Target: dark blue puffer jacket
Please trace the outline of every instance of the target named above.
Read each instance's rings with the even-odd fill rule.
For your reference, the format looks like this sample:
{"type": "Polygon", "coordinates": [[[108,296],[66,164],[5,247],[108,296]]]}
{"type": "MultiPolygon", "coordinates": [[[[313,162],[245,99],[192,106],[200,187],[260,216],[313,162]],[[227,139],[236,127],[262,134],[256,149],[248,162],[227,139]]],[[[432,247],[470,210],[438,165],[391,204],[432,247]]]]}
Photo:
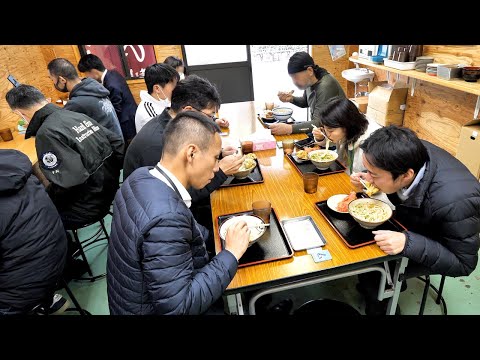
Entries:
{"type": "Polygon", "coordinates": [[[163,182],[149,173],[150,167],[142,167],[133,172],[122,185],[115,196],[111,235],[108,251],[107,266],[107,289],[110,313],[114,315],[135,314],[200,314],[205,312],[222,294],[234,276],[238,266],[236,258],[227,250],[223,250],[209,262],[204,241],[207,237],[209,231],[197,223],[192,214],[178,194],[163,182]]]}
{"type": "Polygon", "coordinates": [[[36,177],[32,175],[32,165],[27,156],[16,150],[0,150],[0,312],[15,312],[20,313],[27,312],[43,301],[52,298],[58,280],[63,270],[67,254],[67,237],[58,212],[45,190],[36,177]]]}

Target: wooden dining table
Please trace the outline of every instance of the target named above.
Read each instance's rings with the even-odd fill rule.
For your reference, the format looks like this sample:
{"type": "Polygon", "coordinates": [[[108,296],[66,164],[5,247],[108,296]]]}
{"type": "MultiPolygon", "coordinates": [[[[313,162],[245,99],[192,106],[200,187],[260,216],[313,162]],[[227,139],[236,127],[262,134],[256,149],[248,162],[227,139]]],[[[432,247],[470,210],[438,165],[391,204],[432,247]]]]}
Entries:
{"type": "MultiPolygon", "coordinates": [[[[214,229],[215,249],[217,253],[222,250],[217,218],[222,215],[251,210],[253,201],[268,200],[280,221],[308,215],[312,217],[316,225],[328,242],[322,248],[330,252],[332,259],[316,263],[307,251],[295,251],[292,257],[284,259],[247,266],[239,268],[224,294],[231,313],[241,314],[245,313],[242,294],[248,291],[251,295],[248,307],[248,314],[255,314],[255,303],[258,298],[267,294],[286,290],[372,271],[379,271],[381,278],[378,295],[379,300],[389,297],[388,314],[394,314],[397,305],[401,282],[398,277],[404,272],[408,260],[400,255],[392,256],[385,254],[375,243],[353,249],[347,246],[336,232],[315,206],[316,202],[323,201],[336,194],[348,194],[353,188],[346,173],[342,173],[320,176],[316,193],[308,194],[304,192],[302,176],[284,154],[281,148],[255,152],[264,179],[263,183],[221,188],[213,192],[210,197],[214,229]],[[396,261],[395,272],[391,275],[386,261],[396,261]]],[[[222,104],[219,113],[220,117],[226,118],[230,123],[229,129],[223,135],[224,145],[240,146],[240,139],[264,128],[257,115],[261,110],[252,102],[222,104]]],[[[275,137],[277,141],[288,139],[306,139],[306,134],[295,134],[275,137]]]]}
{"type": "Polygon", "coordinates": [[[37,162],[37,155],[35,145],[35,138],[33,137],[26,139],[24,134],[19,134],[16,130],[13,134],[13,140],[7,141],[0,141],[0,149],[14,149],[19,151],[27,155],[33,165],[37,162]]]}

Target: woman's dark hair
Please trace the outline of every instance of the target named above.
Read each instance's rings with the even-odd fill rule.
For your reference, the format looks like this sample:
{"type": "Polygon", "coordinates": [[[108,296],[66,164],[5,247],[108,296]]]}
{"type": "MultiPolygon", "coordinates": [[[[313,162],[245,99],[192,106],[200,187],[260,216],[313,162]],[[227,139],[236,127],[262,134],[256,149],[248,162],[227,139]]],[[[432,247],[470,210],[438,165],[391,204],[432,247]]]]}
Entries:
{"type": "Polygon", "coordinates": [[[359,138],[359,137],[365,133],[368,127],[369,123],[365,116],[361,113],[353,103],[353,102],[344,97],[338,97],[338,96],[329,99],[320,110],[319,114],[322,125],[332,128],[344,128],[346,132],[346,144],[354,144],[359,138]]]}
{"type": "Polygon", "coordinates": [[[93,69],[103,72],[105,71],[105,67],[101,59],[97,56],[93,54],[87,54],[82,57],[79,62],[77,66],[78,70],[81,72],[91,71],[93,69]]]}
{"type": "Polygon", "coordinates": [[[214,107],[219,108],[221,104],[220,96],[215,86],[206,79],[202,78],[194,74],[187,77],[183,80],[177,83],[177,85],[172,92],[171,109],[177,113],[184,107],[189,105],[197,109],[201,110],[214,107]]]}
{"type": "Polygon", "coordinates": [[[325,75],[329,73],[327,70],[315,64],[313,59],[306,51],[300,51],[302,52],[297,52],[290,57],[289,61],[287,66],[289,74],[293,74],[299,72],[304,71],[308,69],[308,67],[312,67],[316,78],[319,80],[325,75]]]}
{"type": "Polygon", "coordinates": [[[163,87],[169,82],[175,79],[179,80],[180,78],[178,72],[174,68],[167,64],[161,63],[156,63],[147,67],[145,71],[145,81],[147,88],[148,93],[151,94],[153,93],[153,87],[157,84],[163,87]]]}
{"type": "Polygon", "coordinates": [[[187,73],[186,75],[187,70],[185,65],[182,59],[176,56],[168,56],[164,61],[164,63],[169,65],[176,69],[177,67],[182,66],[184,67],[184,74],[186,77],[187,73]]]}
{"type": "Polygon", "coordinates": [[[372,165],[391,173],[394,181],[399,176],[406,173],[411,168],[417,174],[423,165],[429,160],[429,156],[426,147],[412,130],[407,128],[392,125],[390,126],[381,128],[373,132],[360,146],[368,160],[372,165]]]}

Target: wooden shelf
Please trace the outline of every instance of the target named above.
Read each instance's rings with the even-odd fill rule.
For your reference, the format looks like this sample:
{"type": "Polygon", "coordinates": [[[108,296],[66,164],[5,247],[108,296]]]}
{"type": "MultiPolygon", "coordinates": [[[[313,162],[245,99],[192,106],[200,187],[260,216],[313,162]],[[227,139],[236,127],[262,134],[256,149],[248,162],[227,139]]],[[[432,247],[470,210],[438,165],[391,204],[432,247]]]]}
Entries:
{"type": "Polygon", "coordinates": [[[364,59],[360,59],[353,57],[348,58],[351,62],[361,64],[370,67],[375,68],[393,73],[395,73],[412,78],[428,82],[442,86],[469,93],[480,96],[480,83],[476,82],[467,82],[462,79],[458,79],[448,80],[440,79],[435,76],[430,76],[425,73],[413,70],[400,70],[382,65],[380,65],[364,59]]]}

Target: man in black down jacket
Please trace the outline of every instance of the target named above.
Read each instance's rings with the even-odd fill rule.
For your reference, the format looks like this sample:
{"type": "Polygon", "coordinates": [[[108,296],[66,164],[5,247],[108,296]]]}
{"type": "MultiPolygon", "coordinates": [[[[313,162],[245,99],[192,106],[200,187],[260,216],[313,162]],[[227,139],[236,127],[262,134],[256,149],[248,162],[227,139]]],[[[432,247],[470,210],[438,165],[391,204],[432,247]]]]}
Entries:
{"type": "Polygon", "coordinates": [[[0,314],[25,314],[32,310],[35,306],[45,302],[50,304],[58,280],[62,273],[65,264],[67,248],[67,238],[59,215],[55,207],[37,178],[32,175],[32,165],[27,156],[15,150],[0,150],[0,314]]]}
{"type": "MultiPolygon", "coordinates": [[[[406,271],[406,278],[419,274],[440,274],[453,277],[467,276],[476,268],[480,243],[480,183],[461,162],[442,149],[426,141],[419,139],[411,129],[389,126],[375,131],[361,146],[364,152],[363,160],[367,173],[353,174],[351,178],[354,185],[361,189],[358,176],[371,182],[387,195],[396,208],[394,216],[409,230],[403,232],[373,231],[377,245],[387,254],[400,254],[410,259],[406,271]]],[[[368,287],[360,284],[360,289],[368,287]]]]}
{"type": "Polygon", "coordinates": [[[225,249],[209,260],[205,246],[208,230],[196,222],[189,209],[192,199],[186,188],[202,188],[214,178],[214,172],[219,170],[218,160],[221,152],[221,141],[217,126],[206,116],[196,111],[185,111],[177,115],[165,128],[163,152],[155,167],[151,166],[139,168],[126,179],[115,196],[111,237],[108,249],[107,268],[107,288],[110,313],[114,315],[135,314],[139,315],[160,314],[204,314],[222,294],[236,273],[239,259],[247,249],[250,231],[243,220],[228,229],[225,241],[225,249]]]}
{"type": "Polygon", "coordinates": [[[119,177],[124,151],[124,145],[123,138],[100,125],[94,120],[83,114],[62,109],[55,105],[48,102],[40,91],[31,85],[21,85],[10,90],[6,95],[6,99],[9,106],[29,123],[26,133],[25,138],[35,136],[35,143],[39,166],[42,172],[38,172],[38,178],[46,178],[45,184],[47,191],[57,208],[67,230],[100,220],[107,214],[119,185],[119,177]]]}

